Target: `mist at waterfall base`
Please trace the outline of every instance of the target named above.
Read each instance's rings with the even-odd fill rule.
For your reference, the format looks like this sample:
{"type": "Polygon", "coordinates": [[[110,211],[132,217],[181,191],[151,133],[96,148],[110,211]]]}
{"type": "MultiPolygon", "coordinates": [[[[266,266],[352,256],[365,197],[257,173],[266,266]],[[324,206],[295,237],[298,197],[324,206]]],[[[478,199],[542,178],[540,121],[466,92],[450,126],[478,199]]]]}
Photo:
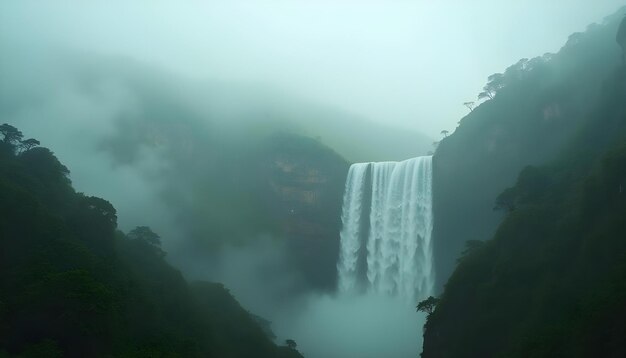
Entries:
{"type": "Polygon", "coordinates": [[[431,157],[419,157],[402,162],[364,163],[352,165],[347,180],[343,206],[340,259],[338,263],[339,286],[337,294],[322,294],[301,290],[302,279],[290,270],[284,242],[268,237],[255,240],[251,246],[223,248],[214,262],[214,267],[207,271],[206,257],[199,257],[194,266],[188,259],[183,268],[191,277],[223,282],[243,305],[253,313],[271,321],[273,330],[279,343],[292,338],[298,343],[298,349],[308,358],[343,358],[414,357],[421,351],[424,314],[415,312],[415,303],[433,293],[433,277],[430,238],[432,227],[431,176],[431,157]]]}
{"type": "Polygon", "coordinates": [[[224,247],[210,267],[205,257],[200,257],[195,262],[188,257],[186,264],[182,264],[182,269],[190,279],[206,279],[223,283],[243,306],[252,313],[271,321],[271,328],[277,337],[276,342],[280,344],[287,339],[293,339],[297,342],[299,351],[307,358],[376,358],[385,357],[394,358],[415,357],[421,349],[422,343],[421,329],[424,323],[425,315],[415,312],[415,302],[402,297],[378,292],[341,292],[330,294],[312,293],[308,291],[300,291],[302,279],[289,268],[286,249],[283,242],[266,236],[248,247],[224,247]]]}
{"type": "Polygon", "coordinates": [[[424,323],[424,316],[415,312],[415,305],[400,297],[395,297],[373,292],[353,295],[342,293],[333,296],[329,295],[307,297],[299,313],[290,317],[279,316],[274,322],[276,333],[280,336],[281,332],[287,332],[298,342],[298,348],[306,358],[373,358],[386,357],[393,358],[416,357],[421,350],[422,343],[421,328],[424,323]]]}
{"type": "MultiPolygon", "coordinates": [[[[248,311],[271,320],[279,345],[287,338],[293,338],[306,357],[395,357],[414,356],[421,346],[422,315],[415,312],[415,303],[377,293],[321,295],[302,292],[302,281],[285,262],[288,255],[279,240],[267,238],[243,247],[228,246],[212,257],[198,253],[197,259],[178,249],[188,240],[186,228],[178,220],[179,207],[164,203],[162,193],[174,183],[178,189],[184,181],[169,181],[180,177],[163,175],[171,171],[172,165],[169,154],[138,143],[140,150],[131,163],[120,163],[101,144],[123,132],[127,123],[149,123],[147,114],[129,118],[123,117],[123,113],[140,113],[154,107],[154,101],[143,100],[141,89],[149,87],[149,83],[138,79],[139,89],[124,80],[121,74],[113,86],[108,76],[96,77],[93,92],[79,91],[80,87],[69,72],[58,70],[52,63],[44,67],[71,85],[57,85],[57,80],[43,81],[47,86],[38,86],[39,82],[10,66],[2,67],[2,74],[12,73],[21,79],[0,86],[5,103],[15,103],[17,114],[6,118],[30,136],[40,139],[58,155],[70,169],[73,182],[80,191],[107,198],[118,210],[120,230],[127,231],[138,225],[148,225],[162,236],[164,248],[168,253],[167,259],[182,271],[187,278],[222,282],[248,311]]],[[[196,118],[191,110],[176,111],[176,120],[202,124],[211,120],[196,118]]],[[[384,142],[375,148],[391,146],[392,140],[385,136],[384,142]]],[[[236,143],[244,142],[251,136],[244,133],[236,143]]],[[[161,104],[168,102],[164,96],[155,96],[161,104]]],[[[174,99],[176,109],[184,107],[174,99]]]]}

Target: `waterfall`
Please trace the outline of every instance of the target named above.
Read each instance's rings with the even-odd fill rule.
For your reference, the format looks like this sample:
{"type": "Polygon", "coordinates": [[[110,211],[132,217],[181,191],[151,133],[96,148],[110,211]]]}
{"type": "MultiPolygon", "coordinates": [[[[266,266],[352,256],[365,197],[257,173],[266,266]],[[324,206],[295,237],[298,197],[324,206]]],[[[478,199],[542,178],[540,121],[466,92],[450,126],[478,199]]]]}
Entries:
{"type": "Polygon", "coordinates": [[[340,236],[340,255],[338,265],[339,290],[345,292],[358,290],[360,281],[365,282],[367,290],[385,294],[407,297],[408,299],[424,298],[433,293],[434,279],[431,240],[433,222],[432,205],[432,156],[424,156],[400,162],[360,163],[352,165],[349,171],[345,189],[342,214],[343,227],[340,236]],[[366,266],[366,273],[361,278],[358,268],[362,264],[366,266]],[[368,208],[362,206],[367,202],[371,203],[368,208]],[[370,226],[364,228],[364,221],[370,226]],[[366,255],[359,254],[365,249],[366,255]]]}
{"type": "Polygon", "coordinates": [[[360,246],[361,218],[362,214],[362,204],[364,193],[365,175],[368,167],[368,163],[358,163],[352,165],[349,170],[344,193],[342,215],[342,229],[340,233],[340,254],[338,266],[339,277],[338,278],[339,289],[342,291],[351,291],[356,287],[357,279],[357,269],[358,253],[360,246]]]}

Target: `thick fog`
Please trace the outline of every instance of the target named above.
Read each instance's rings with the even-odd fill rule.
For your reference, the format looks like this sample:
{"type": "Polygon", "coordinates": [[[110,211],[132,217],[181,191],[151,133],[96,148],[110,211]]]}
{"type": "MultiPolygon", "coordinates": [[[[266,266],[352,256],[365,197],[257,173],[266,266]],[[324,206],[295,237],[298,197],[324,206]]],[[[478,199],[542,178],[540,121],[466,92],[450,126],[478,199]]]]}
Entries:
{"type": "Polygon", "coordinates": [[[207,279],[223,282],[243,305],[252,312],[272,322],[272,329],[280,343],[287,339],[296,339],[299,349],[305,357],[320,358],[344,358],[415,357],[421,349],[422,339],[419,333],[425,320],[424,314],[415,312],[415,303],[403,297],[390,297],[386,295],[373,293],[361,294],[346,294],[300,293],[301,278],[288,270],[289,266],[285,259],[285,247],[269,237],[262,237],[255,243],[244,248],[228,246],[222,249],[217,260],[209,264],[204,260],[190,259],[181,264],[184,271],[193,279],[207,279]]]}
{"type": "Polygon", "coordinates": [[[148,225],[160,233],[169,256],[188,278],[223,281],[245,308],[272,321],[278,339],[294,338],[306,357],[414,357],[422,346],[420,332],[424,317],[415,312],[415,303],[371,294],[359,297],[303,291],[301,277],[290,271],[281,241],[264,236],[248,246],[228,243],[209,256],[192,257],[180,250],[179,241],[189,239],[182,217],[188,207],[197,207],[198,187],[193,174],[209,171],[198,163],[209,162],[231,146],[249,146],[261,132],[289,131],[318,139],[351,162],[404,159],[425,154],[443,130],[453,130],[468,110],[461,103],[474,100],[490,74],[500,72],[520,59],[558,51],[569,35],[615,11],[624,0],[583,0],[504,2],[494,0],[396,1],[215,0],[211,1],[77,1],[5,0],[0,3],[0,123],[8,122],[51,149],[69,167],[76,190],[106,198],[117,207],[120,229],[127,231],[136,225],[148,225]],[[185,145],[173,149],[168,143],[150,146],[150,133],[139,140],[135,133],[153,123],[175,129],[185,145]]]}
{"type": "Polygon", "coordinates": [[[207,78],[268,84],[378,120],[416,129],[436,138],[442,129],[452,130],[466,110],[461,103],[473,100],[489,75],[502,70],[519,59],[557,51],[571,33],[584,30],[587,25],[616,10],[624,2],[619,0],[585,0],[505,2],[492,0],[468,1],[455,0],[439,1],[414,0],[410,1],[289,1],[285,0],[183,1],[3,1],[0,7],[0,39],[27,47],[39,45],[69,47],[102,54],[130,57],[144,63],[169,69],[193,78],[207,78]]]}

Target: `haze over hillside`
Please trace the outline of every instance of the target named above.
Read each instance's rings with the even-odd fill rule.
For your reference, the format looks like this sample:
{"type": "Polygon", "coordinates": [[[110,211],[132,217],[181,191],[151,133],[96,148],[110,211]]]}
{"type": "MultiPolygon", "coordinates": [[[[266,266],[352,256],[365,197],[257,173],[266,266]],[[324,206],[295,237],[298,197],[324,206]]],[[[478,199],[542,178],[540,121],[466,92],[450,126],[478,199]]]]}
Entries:
{"type": "Polygon", "coordinates": [[[408,357],[625,357],[626,206],[626,7],[621,0],[508,1],[342,0],[242,0],[138,1],[7,0],[0,3],[0,358],[27,357],[403,358],[408,357]]]}

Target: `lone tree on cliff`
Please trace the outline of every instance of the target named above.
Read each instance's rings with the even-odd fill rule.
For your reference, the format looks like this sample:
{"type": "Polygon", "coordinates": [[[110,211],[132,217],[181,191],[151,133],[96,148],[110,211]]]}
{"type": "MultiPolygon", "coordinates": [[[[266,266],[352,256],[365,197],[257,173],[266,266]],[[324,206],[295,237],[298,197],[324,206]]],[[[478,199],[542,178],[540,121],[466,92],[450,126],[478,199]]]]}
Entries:
{"type": "Polygon", "coordinates": [[[483,91],[478,96],[478,100],[493,99],[497,92],[504,87],[505,83],[505,76],[499,72],[488,77],[488,83],[483,87],[483,91]]]}
{"type": "Polygon", "coordinates": [[[20,142],[23,137],[23,133],[16,128],[6,123],[0,125],[0,133],[3,137],[4,142],[10,145],[16,145],[20,142]]]}
{"type": "Polygon", "coordinates": [[[285,344],[291,349],[296,349],[297,345],[297,343],[292,339],[286,339],[285,344]]]}
{"type": "Polygon", "coordinates": [[[422,301],[418,303],[417,307],[416,307],[418,312],[425,312],[429,317],[434,311],[439,301],[439,299],[432,296],[429,296],[427,299],[422,301]]]}

